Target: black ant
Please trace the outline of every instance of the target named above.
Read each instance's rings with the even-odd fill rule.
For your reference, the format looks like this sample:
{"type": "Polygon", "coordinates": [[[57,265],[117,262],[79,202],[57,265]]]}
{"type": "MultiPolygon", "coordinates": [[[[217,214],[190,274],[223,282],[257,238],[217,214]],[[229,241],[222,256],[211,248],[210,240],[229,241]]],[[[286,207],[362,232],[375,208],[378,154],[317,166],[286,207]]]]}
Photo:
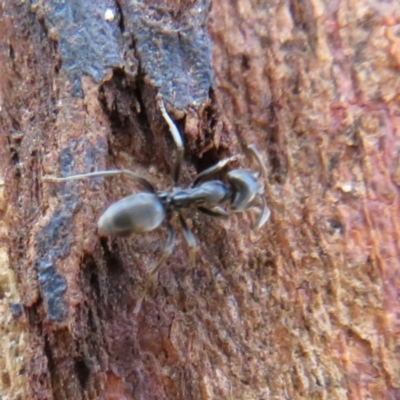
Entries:
{"type": "MultiPolygon", "coordinates": [[[[100,217],[98,221],[98,230],[100,235],[115,236],[127,236],[133,233],[149,232],[157,228],[165,221],[167,222],[168,237],[162,256],[155,266],[150,271],[151,282],[165,261],[171,254],[174,248],[176,234],[170,222],[173,215],[177,213],[180,221],[185,239],[190,249],[189,260],[189,265],[193,265],[197,247],[196,239],[188,227],[180,211],[186,208],[195,207],[200,211],[214,217],[228,217],[230,212],[244,212],[253,207],[260,207],[257,201],[261,200],[261,211],[254,227],[261,228],[271,216],[264,197],[264,187],[259,181],[260,175],[266,177],[266,168],[257,149],[252,145],[248,146],[249,151],[253,154],[260,168],[258,173],[248,169],[235,169],[228,172],[222,180],[205,180],[212,175],[220,171],[231,161],[237,159],[237,156],[226,158],[198,174],[188,188],[184,189],[178,186],[184,151],[182,138],[177,128],[165,108],[163,101],[159,98],[158,103],[162,114],[168,126],[177,147],[177,154],[174,173],[174,185],[171,191],[157,191],[151,183],[139,175],[129,170],[116,170],[100,171],[70,176],[61,178],[45,177],[46,181],[57,182],[107,176],[125,175],[136,180],[144,187],[145,191],[128,196],[112,204],[100,217]]],[[[135,310],[137,313],[150,285],[148,285],[139,300],[135,310]]]]}

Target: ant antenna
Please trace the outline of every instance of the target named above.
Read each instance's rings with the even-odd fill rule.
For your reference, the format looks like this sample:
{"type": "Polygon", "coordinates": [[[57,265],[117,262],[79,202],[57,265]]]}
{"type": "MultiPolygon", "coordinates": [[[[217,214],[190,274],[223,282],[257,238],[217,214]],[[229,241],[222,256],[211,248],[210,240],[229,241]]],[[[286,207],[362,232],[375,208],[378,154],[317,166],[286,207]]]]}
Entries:
{"type": "Polygon", "coordinates": [[[260,168],[261,174],[262,177],[265,178],[267,177],[267,169],[264,162],[263,161],[261,155],[254,145],[252,144],[250,145],[247,146],[247,147],[255,158],[260,168]]]}

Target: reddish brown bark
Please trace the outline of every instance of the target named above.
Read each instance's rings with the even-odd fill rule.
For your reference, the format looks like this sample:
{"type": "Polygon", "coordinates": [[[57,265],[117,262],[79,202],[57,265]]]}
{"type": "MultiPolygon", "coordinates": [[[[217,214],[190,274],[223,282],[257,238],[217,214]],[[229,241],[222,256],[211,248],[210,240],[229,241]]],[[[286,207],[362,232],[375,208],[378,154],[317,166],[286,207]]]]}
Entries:
{"type": "MultiPolygon", "coordinates": [[[[395,399],[400,397],[398,340],[399,202],[399,20],[396,2],[242,2],[217,1],[210,8],[202,2],[169,2],[163,9],[127,0],[118,6],[98,3],[92,20],[85,19],[91,41],[82,43],[87,57],[74,58],[67,39],[75,34],[81,17],[76,8],[67,22],[51,2],[31,8],[11,2],[0,6],[0,210],[2,214],[0,241],[0,282],[2,395],[15,399],[346,399],[395,399]],[[138,316],[133,313],[139,294],[146,281],[146,269],[158,260],[166,235],[164,229],[124,239],[98,239],[95,222],[108,204],[141,188],[121,178],[59,184],[43,182],[43,175],[57,175],[109,168],[127,168],[142,174],[160,188],[169,188],[175,150],[154,98],[161,91],[185,138],[187,151],[182,180],[186,185],[196,173],[226,155],[238,153],[245,144],[254,143],[261,152],[269,170],[265,192],[273,217],[261,231],[252,231],[251,214],[236,214],[225,222],[194,213],[186,215],[200,246],[194,270],[185,279],[188,262],[187,246],[180,235],[175,250],[158,277],[138,316]],[[207,21],[211,39],[214,86],[208,91],[207,38],[201,29],[207,21]],[[104,6],[115,10],[115,21],[102,21],[104,6]]],[[[82,13],[92,6],[82,1],[82,13]]]]}

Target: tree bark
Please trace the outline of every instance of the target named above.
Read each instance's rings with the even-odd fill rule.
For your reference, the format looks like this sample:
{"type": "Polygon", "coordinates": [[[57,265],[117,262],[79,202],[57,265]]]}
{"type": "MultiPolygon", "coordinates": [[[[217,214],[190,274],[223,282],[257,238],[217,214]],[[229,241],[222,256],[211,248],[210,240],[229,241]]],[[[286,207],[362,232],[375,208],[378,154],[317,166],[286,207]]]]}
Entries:
{"type": "MultiPolygon", "coordinates": [[[[24,399],[400,399],[399,314],[399,151],[400,33],[397,2],[227,1],[178,1],[150,2],[136,1],[58,2],[51,0],[32,5],[8,0],[0,3],[0,236],[1,398],[24,399]],[[99,238],[96,221],[108,205],[142,188],[124,178],[99,178],[55,184],[42,179],[46,176],[63,176],[105,169],[128,169],[142,175],[160,189],[171,189],[176,148],[155,100],[159,93],[184,137],[186,154],[180,183],[186,187],[198,172],[229,155],[244,154],[247,143],[257,146],[268,168],[264,193],[273,216],[261,230],[253,230],[254,212],[235,214],[225,221],[189,211],[184,215],[200,246],[194,268],[190,271],[187,245],[178,230],[178,242],[136,315],[134,311],[141,291],[148,281],[148,271],[159,259],[167,237],[165,228],[126,238],[99,238]]],[[[233,162],[231,168],[255,167],[248,157],[233,162]]]]}

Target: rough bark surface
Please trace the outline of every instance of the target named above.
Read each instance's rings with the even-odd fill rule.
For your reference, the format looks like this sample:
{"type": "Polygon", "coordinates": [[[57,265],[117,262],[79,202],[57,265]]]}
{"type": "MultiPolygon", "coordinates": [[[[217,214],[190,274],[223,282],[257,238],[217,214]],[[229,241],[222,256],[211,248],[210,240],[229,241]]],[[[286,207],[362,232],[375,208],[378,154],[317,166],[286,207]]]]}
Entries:
{"type": "MultiPolygon", "coordinates": [[[[7,0],[0,4],[0,239],[1,397],[18,399],[400,399],[399,236],[400,126],[400,17],[397,2],[289,1],[168,1],[152,6],[143,1],[45,2],[33,5],[7,0]],[[198,241],[200,250],[193,270],[188,273],[188,250],[182,235],[137,316],[133,313],[149,267],[158,261],[167,235],[164,229],[127,238],[99,239],[96,230],[97,219],[110,203],[142,188],[120,177],[59,184],[42,181],[45,175],[63,176],[109,168],[126,168],[141,174],[161,189],[171,187],[175,147],[154,99],[158,92],[163,96],[187,143],[182,183],[187,185],[197,172],[226,156],[241,152],[246,144],[256,144],[270,172],[264,186],[273,217],[261,231],[252,230],[251,214],[234,214],[227,222],[188,212],[186,218],[198,241]]],[[[249,166],[249,160],[242,159],[232,166],[249,166]]]]}

